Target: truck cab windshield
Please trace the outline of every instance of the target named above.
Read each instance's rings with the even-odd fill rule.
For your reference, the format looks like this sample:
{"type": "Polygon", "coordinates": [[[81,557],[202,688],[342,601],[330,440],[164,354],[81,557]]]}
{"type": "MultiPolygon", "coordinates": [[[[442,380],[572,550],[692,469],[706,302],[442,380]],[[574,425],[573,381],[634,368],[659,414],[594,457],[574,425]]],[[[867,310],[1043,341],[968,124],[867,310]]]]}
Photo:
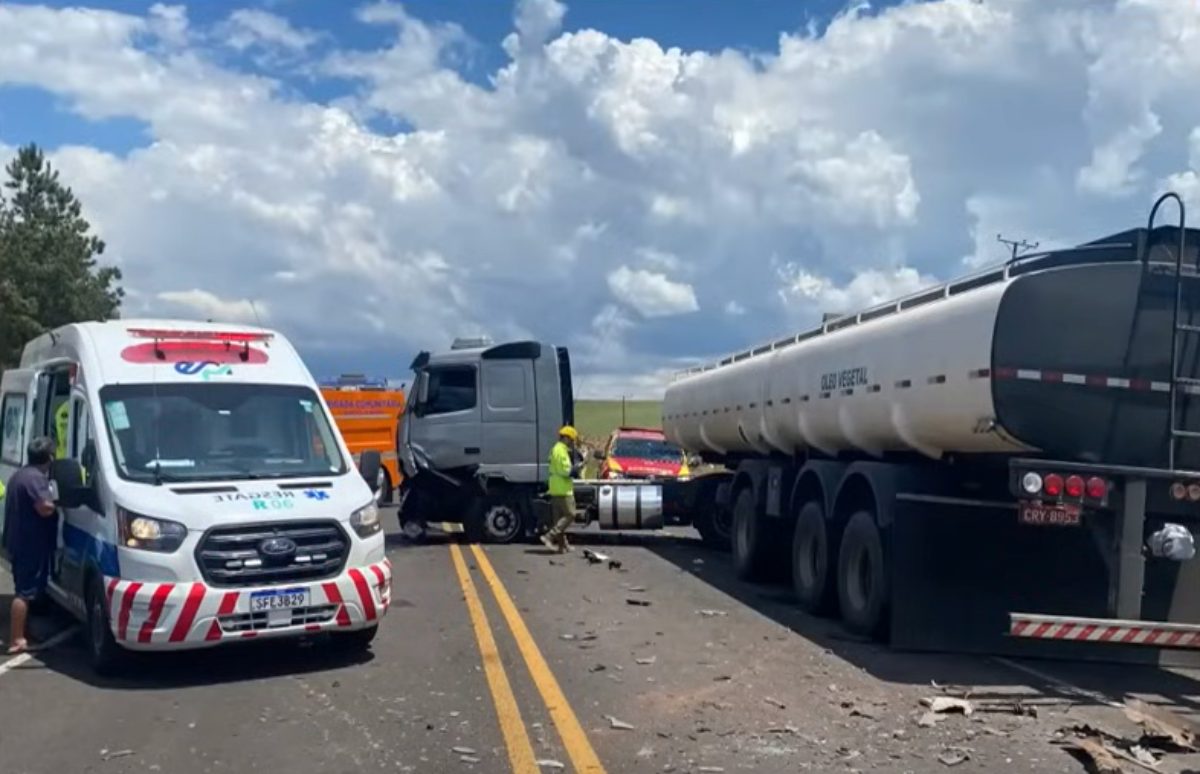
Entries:
{"type": "Polygon", "coordinates": [[[311,389],[297,385],[208,384],[108,385],[100,390],[105,424],[120,475],[125,479],[144,482],[280,478],[344,474],[347,466],[320,401],[311,389]]]}

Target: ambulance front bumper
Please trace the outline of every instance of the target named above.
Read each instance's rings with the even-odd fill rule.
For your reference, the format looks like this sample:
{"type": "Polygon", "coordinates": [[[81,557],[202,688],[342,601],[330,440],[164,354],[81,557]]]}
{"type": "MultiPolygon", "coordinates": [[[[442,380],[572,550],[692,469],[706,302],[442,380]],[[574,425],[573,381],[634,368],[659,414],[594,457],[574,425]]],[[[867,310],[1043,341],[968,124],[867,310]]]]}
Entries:
{"type": "Polygon", "coordinates": [[[377,625],[390,606],[391,562],[386,558],[380,563],[346,570],[338,577],[324,581],[273,586],[236,588],[214,587],[201,582],[175,583],[149,583],[105,577],[110,624],[117,643],[132,650],[195,649],[254,638],[296,636],[325,632],[353,631],[377,625]]]}

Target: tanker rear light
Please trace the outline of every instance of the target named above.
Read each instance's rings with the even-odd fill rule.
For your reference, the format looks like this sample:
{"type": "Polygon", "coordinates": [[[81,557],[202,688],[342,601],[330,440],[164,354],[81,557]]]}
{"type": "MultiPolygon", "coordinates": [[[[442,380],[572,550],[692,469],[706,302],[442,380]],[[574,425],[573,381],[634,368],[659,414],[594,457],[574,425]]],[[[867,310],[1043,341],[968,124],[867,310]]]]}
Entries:
{"type": "Polygon", "coordinates": [[[1107,499],[1110,488],[1109,482],[1100,476],[1083,477],[1074,473],[1065,477],[1054,472],[1043,475],[1030,470],[1021,477],[1021,488],[1024,493],[1031,496],[1041,496],[1058,499],[1087,500],[1102,502],[1107,499]]]}
{"type": "Polygon", "coordinates": [[[1173,500],[1180,501],[1200,502],[1200,482],[1187,482],[1175,481],[1170,486],[1170,493],[1173,500]]]}

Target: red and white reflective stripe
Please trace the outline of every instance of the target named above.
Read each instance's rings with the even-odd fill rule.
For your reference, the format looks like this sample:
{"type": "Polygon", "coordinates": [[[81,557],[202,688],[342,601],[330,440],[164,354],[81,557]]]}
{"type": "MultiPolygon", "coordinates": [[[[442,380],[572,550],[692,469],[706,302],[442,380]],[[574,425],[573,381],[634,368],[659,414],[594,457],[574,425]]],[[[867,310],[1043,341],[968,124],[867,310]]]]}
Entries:
{"type": "MultiPolygon", "coordinates": [[[[1048,370],[1001,367],[994,369],[977,369],[970,372],[970,376],[977,379],[991,377],[995,379],[1033,381],[1079,385],[1136,391],[1170,392],[1170,382],[1135,378],[1129,378],[1091,374],[1072,373],[1048,370]]],[[[1200,389],[1190,385],[1180,385],[1178,389],[1190,393],[1200,393],[1200,389]]]]}
{"type": "Polygon", "coordinates": [[[1010,635],[1022,638],[1080,642],[1125,644],[1164,647],[1200,649],[1200,625],[1155,623],[1109,619],[1092,619],[1012,613],[1010,617],[1010,635]]]}
{"type": "MultiPolygon", "coordinates": [[[[184,583],[154,583],[105,578],[104,586],[114,635],[121,641],[147,646],[219,641],[227,637],[247,636],[246,632],[226,632],[221,619],[246,613],[248,594],[259,589],[213,589],[200,582],[184,583]]],[[[332,626],[347,627],[375,622],[386,613],[390,605],[391,562],[384,559],[375,564],[350,569],[336,579],[310,585],[312,606],[334,605],[337,609],[329,623],[304,625],[306,630],[315,631],[332,626]]]]}

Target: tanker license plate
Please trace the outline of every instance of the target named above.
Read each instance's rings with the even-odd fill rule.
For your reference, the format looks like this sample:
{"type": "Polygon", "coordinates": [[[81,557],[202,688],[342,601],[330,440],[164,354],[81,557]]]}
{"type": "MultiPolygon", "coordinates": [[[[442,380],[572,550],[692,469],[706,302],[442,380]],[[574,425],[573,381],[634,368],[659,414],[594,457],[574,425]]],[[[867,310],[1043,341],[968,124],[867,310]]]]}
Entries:
{"type": "Polygon", "coordinates": [[[1080,526],[1082,507],[1068,504],[1058,505],[1051,505],[1035,502],[1021,502],[1019,508],[1019,517],[1022,524],[1041,526],[1080,526]]]}

